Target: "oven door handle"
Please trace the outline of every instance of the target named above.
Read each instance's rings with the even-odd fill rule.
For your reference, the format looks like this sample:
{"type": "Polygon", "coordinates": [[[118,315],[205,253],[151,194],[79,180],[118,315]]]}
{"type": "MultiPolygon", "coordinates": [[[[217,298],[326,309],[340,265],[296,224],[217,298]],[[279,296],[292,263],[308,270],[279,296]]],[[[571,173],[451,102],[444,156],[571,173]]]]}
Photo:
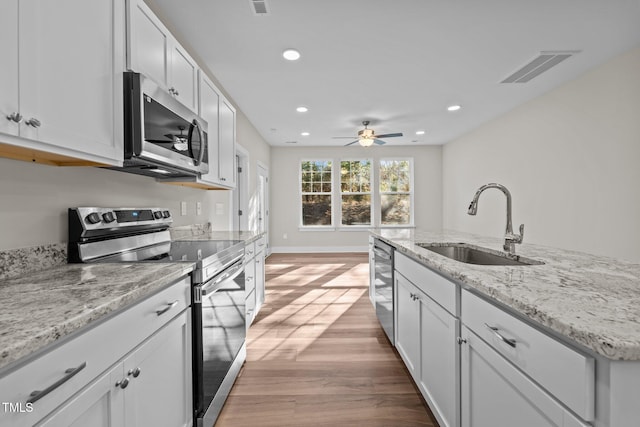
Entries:
{"type": "Polygon", "coordinates": [[[211,292],[215,289],[217,290],[218,287],[222,282],[235,279],[244,269],[244,260],[237,261],[237,263],[226,269],[227,270],[218,277],[206,284],[202,285],[201,290],[203,296],[211,292]]]}

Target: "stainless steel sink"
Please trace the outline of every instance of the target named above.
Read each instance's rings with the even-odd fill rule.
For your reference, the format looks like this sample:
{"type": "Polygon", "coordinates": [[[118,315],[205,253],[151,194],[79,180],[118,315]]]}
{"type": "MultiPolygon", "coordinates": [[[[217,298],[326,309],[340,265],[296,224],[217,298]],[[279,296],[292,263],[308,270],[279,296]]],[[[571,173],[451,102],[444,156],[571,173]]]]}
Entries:
{"type": "Polygon", "coordinates": [[[423,248],[437,253],[453,260],[469,264],[496,266],[519,266],[540,265],[545,263],[515,255],[510,255],[489,249],[477,247],[462,243],[431,244],[423,243],[417,243],[417,245],[423,248]]]}

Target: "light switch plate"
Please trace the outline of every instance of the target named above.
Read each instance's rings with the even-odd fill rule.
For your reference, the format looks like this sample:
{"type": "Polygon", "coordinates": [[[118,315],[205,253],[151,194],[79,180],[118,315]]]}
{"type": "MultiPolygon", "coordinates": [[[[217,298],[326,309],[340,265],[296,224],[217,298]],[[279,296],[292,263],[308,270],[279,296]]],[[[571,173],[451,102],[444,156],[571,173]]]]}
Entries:
{"type": "Polygon", "coordinates": [[[202,213],[202,205],[200,201],[196,202],[196,215],[201,215],[202,213]]]}
{"type": "Polygon", "coordinates": [[[183,201],[182,203],[181,201],[181,215],[183,216],[187,215],[187,202],[183,201]]]}

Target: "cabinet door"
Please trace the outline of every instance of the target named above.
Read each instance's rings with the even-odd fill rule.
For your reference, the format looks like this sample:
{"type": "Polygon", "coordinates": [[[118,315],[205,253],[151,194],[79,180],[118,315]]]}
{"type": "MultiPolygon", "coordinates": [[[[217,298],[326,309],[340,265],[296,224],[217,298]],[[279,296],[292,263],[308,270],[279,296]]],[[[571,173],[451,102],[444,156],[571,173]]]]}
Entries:
{"type": "Polygon", "coordinates": [[[119,0],[86,1],[82,0],[66,0],[53,2],[46,0],[19,0],[19,57],[20,77],[19,81],[20,109],[24,119],[20,126],[20,136],[79,152],[122,161],[122,132],[117,130],[122,120],[122,82],[121,73],[124,69],[124,8],[119,0]]]}
{"type": "Polygon", "coordinates": [[[4,58],[0,63],[0,133],[5,133],[17,135],[19,131],[19,124],[12,120],[8,120],[6,117],[19,112],[18,89],[18,0],[5,0],[0,3],[0,50],[4,58]]]}
{"type": "Polygon", "coordinates": [[[127,67],[132,70],[143,74],[152,79],[163,88],[168,89],[169,71],[168,45],[171,36],[166,28],[146,5],[142,0],[128,0],[127,18],[128,26],[128,60],[127,67]]]}
{"type": "Polygon", "coordinates": [[[416,382],[419,380],[420,358],[420,302],[415,298],[418,292],[417,288],[401,275],[396,273],[395,277],[396,285],[396,305],[395,309],[396,315],[396,347],[416,382]]]}
{"type": "Polygon", "coordinates": [[[373,250],[373,245],[370,241],[369,248],[369,298],[375,310],[375,258],[373,250]]]}
{"type": "Polygon", "coordinates": [[[441,427],[453,427],[458,426],[459,410],[458,385],[459,348],[457,341],[459,321],[434,301],[423,294],[419,294],[420,306],[420,334],[421,353],[420,386],[441,427]]]}
{"type": "Polygon", "coordinates": [[[193,111],[197,111],[197,75],[198,68],[196,63],[186,51],[173,38],[170,44],[169,81],[169,92],[186,106],[193,111]]]}
{"type": "Polygon", "coordinates": [[[262,251],[257,253],[255,260],[255,283],[256,301],[255,316],[260,311],[261,306],[265,299],[265,268],[264,264],[265,260],[264,251],[262,251]]]}
{"type": "Polygon", "coordinates": [[[208,156],[209,172],[200,178],[204,181],[219,184],[219,165],[218,150],[219,142],[218,125],[219,103],[220,95],[218,89],[200,70],[199,75],[199,107],[198,114],[208,123],[208,156]]]}
{"type": "Polygon", "coordinates": [[[124,370],[121,362],[96,380],[91,383],[77,395],[42,421],[34,425],[38,427],[55,427],[59,426],[76,427],[120,427],[126,425],[124,419],[124,396],[125,390],[115,384],[124,378],[124,370]]]}
{"type": "Polygon", "coordinates": [[[465,327],[462,328],[461,373],[461,399],[462,427],[576,427],[586,427],[589,426],[572,415],[534,383],[474,334],[465,327]]]}
{"type": "Polygon", "coordinates": [[[236,172],[235,157],[236,117],[236,112],[233,106],[225,99],[221,98],[219,114],[219,174],[222,184],[232,187],[235,187],[236,172]]]}
{"type": "Polygon", "coordinates": [[[175,427],[192,425],[192,365],[190,309],[187,309],[161,329],[134,351],[124,362],[125,373],[130,381],[125,398],[126,420],[133,426],[175,427]]]}

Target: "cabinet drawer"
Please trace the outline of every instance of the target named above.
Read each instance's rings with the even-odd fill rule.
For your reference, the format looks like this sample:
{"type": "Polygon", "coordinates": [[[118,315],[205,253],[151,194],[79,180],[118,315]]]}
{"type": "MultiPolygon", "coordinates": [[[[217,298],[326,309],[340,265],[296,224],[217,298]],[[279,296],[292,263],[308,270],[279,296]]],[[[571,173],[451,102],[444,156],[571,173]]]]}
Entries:
{"type": "Polygon", "coordinates": [[[443,277],[417,262],[402,254],[397,251],[395,253],[395,270],[411,281],[417,287],[435,301],[452,314],[456,315],[456,293],[457,285],[449,280],[443,277]]]}
{"type": "Polygon", "coordinates": [[[590,421],[594,419],[595,362],[593,358],[580,353],[518,319],[490,303],[464,290],[462,294],[461,320],[464,324],[490,345],[498,352],[585,420],[590,421]]]}
{"type": "Polygon", "coordinates": [[[262,252],[266,249],[266,238],[267,237],[263,236],[261,237],[255,241],[255,250],[256,254],[262,252]]]}
{"type": "Polygon", "coordinates": [[[99,320],[96,326],[90,326],[78,335],[62,342],[56,347],[31,362],[0,379],[0,401],[21,404],[24,409],[31,392],[53,389],[33,403],[31,412],[0,413],[0,425],[23,426],[30,426],[45,416],[77,392],[130,351],[138,344],[185,309],[190,304],[190,279],[188,277],[182,280],[105,321],[99,320]]]}
{"type": "Polygon", "coordinates": [[[256,252],[256,242],[252,242],[245,245],[245,257],[248,259],[255,256],[256,252]]]}

